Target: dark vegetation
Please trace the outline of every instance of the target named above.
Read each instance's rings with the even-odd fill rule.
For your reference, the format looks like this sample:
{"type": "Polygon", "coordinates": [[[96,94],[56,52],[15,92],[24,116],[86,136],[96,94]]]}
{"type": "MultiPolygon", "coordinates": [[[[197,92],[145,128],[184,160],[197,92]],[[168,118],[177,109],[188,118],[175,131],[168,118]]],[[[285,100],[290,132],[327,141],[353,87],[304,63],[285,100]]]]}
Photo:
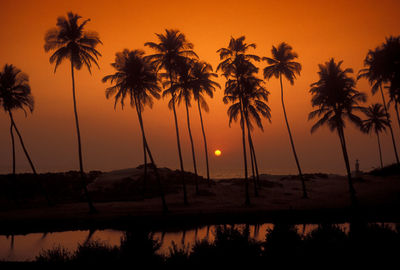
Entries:
{"type": "Polygon", "coordinates": [[[214,265],[246,265],[250,266],[287,265],[311,265],[319,262],[323,262],[335,265],[343,262],[364,263],[387,263],[395,261],[400,250],[400,227],[392,228],[384,224],[376,224],[354,223],[350,225],[348,233],[339,225],[325,224],[320,224],[317,228],[305,235],[299,233],[295,226],[287,223],[276,223],[273,228],[268,230],[264,241],[257,241],[251,238],[248,226],[241,227],[233,226],[218,226],[215,232],[215,238],[212,242],[205,239],[198,241],[191,247],[187,246],[179,247],[173,242],[168,254],[159,254],[161,243],[153,238],[153,234],[143,230],[137,229],[126,232],[121,241],[120,247],[113,247],[101,242],[94,241],[79,245],[75,252],[68,251],[59,246],[50,250],[42,251],[32,264],[45,265],[115,265],[158,267],[169,266],[190,266],[194,267],[214,265]]]}
{"type": "Polygon", "coordinates": [[[400,165],[398,164],[391,164],[393,165],[386,166],[382,168],[377,168],[368,173],[375,176],[387,177],[386,176],[400,175],[400,165]]]}

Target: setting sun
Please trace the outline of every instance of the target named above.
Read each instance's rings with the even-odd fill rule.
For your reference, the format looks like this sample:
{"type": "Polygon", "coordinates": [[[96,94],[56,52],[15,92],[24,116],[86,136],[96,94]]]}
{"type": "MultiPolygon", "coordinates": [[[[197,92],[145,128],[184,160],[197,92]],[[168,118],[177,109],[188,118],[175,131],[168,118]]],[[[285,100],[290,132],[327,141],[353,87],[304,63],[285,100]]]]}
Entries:
{"type": "Polygon", "coordinates": [[[221,150],[217,150],[219,149],[215,150],[214,154],[216,155],[214,156],[220,156],[222,154],[221,150]]]}

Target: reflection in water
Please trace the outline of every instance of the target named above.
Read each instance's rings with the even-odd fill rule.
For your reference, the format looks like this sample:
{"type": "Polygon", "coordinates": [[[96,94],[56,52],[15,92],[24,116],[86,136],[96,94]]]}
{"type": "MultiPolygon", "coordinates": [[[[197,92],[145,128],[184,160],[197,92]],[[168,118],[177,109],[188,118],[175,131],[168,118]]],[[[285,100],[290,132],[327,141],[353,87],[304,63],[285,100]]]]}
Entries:
{"type": "MultiPolygon", "coordinates": [[[[124,234],[124,231],[110,230],[86,230],[84,231],[71,231],[48,233],[34,233],[23,235],[0,236],[0,260],[17,261],[34,260],[37,255],[43,250],[48,250],[58,246],[62,246],[72,252],[76,250],[78,244],[83,244],[92,240],[96,240],[107,244],[111,246],[119,246],[121,238],[124,234]]],[[[187,246],[191,247],[197,241],[205,239],[210,242],[214,241],[217,226],[211,225],[199,227],[189,230],[185,230],[178,232],[170,232],[162,231],[154,233],[154,240],[160,241],[161,245],[159,253],[164,254],[169,254],[169,248],[172,247],[172,241],[179,249],[187,246]]],[[[242,229],[248,226],[252,238],[259,241],[265,241],[267,232],[274,228],[274,224],[268,223],[267,224],[245,225],[224,225],[225,228],[229,227],[233,227],[242,229]]],[[[312,231],[318,228],[318,224],[304,224],[294,226],[300,236],[304,237],[312,231]]],[[[339,228],[347,234],[349,231],[349,223],[338,224],[339,228]]],[[[397,224],[384,224],[393,230],[397,224]]]]}

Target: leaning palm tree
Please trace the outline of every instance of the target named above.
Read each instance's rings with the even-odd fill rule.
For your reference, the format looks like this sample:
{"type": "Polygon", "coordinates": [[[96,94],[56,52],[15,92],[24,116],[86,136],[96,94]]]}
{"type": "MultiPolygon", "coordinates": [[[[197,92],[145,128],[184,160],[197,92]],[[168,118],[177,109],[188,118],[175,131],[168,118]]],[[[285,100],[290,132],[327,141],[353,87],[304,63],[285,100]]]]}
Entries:
{"type": "Polygon", "coordinates": [[[251,132],[254,128],[252,122],[254,121],[259,128],[263,131],[262,119],[260,115],[265,118],[267,118],[271,123],[271,111],[269,107],[266,103],[268,101],[269,91],[265,89],[262,85],[263,81],[253,76],[249,76],[244,81],[244,86],[243,105],[244,113],[248,134],[248,138],[252,168],[255,192],[255,195],[258,196],[257,185],[259,182],[259,178],[257,165],[257,161],[255,153],[255,148],[252,139],[251,132]],[[257,181],[254,176],[256,173],[257,181]]]}
{"type": "Polygon", "coordinates": [[[380,46],[374,50],[370,50],[365,58],[364,63],[365,68],[359,71],[358,79],[362,78],[366,78],[369,82],[372,87],[371,90],[373,96],[379,89],[381,94],[383,107],[385,111],[386,117],[389,124],[389,130],[391,135],[393,147],[394,152],[396,161],[399,165],[400,160],[399,159],[397,150],[396,143],[390,118],[385,97],[383,90],[383,85],[389,80],[390,76],[390,72],[387,65],[388,61],[386,53],[380,46]]]}
{"type": "Polygon", "coordinates": [[[349,68],[343,70],[341,66],[342,61],[336,63],[333,58],[329,62],[319,65],[319,80],[311,85],[310,93],[312,94],[312,106],[319,108],[309,113],[309,120],[319,118],[317,122],[312,126],[311,133],[315,132],[320,126],[327,125],[331,131],[336,131],[339,136],[347,173],[349,189],[352,206],[357,207],[357,202],[356,193],[353,185],[353,181],[351,175],[350,166],[344,131],[346,118],[361,128],[362,121],[358,116],[354,114],[354,111],[361,111],[365,109],[358,104],[366,101],[366,95],[360,92],[355,89],[355,80],[347,75],[354,71],[349,68]]]}
{"type": "Polygon", "coordinates": [[[10,121],[10,133],[12,142],[13,164],[13,175],[15,175],[15,150],[13,130],[15,130],[19,138],[25,155],[29,163],[33,173],[37,174],[35,167],[23,142],[22,137],[17,127],[11,111],[18,109],[22,109],[26,116],[27,112],[26,109],[33,113],[34,105],[34,100],[31,94],[31,88],[30,88],[28,76],[15,67],[16,66],[6,64],[0,74],[0,104],[4,111],[9,115],[10,121]]]}
{"type": "Polygon", "coordinates": [[[379,133],[383,131],[386,131],[386,127],[388,127],[389,123],[386,117],[386,114],[384,110],[382,105],[378,103],[377,103],[370,106],[364,110],[365,116],[366,114],[367,119],[363,120],[362,126],[362,130],[366,133],[371,133],[369,132],[374,131],[377,137],[377,138],[381,168],[383,168],[383,165],[381,147],[379,133]]]}
{"type": "Polygon", "coordinates": [[[208,152],[206,136],[204,126],[202,114],[202,108],[205,112],[209,112],[209,108],[204,96],[207,95],[212,98],[213,94],[217,87],[220,88],[220,85],[211,79],[219,77],[216,73],[214,73],[211,65],[205,62],[195,62],[192,68],[192,81],[191,85],[194,99],[197,103],[199,113],[202,132],[203,138],[205,155],[207,174],[207,181],[209,185],[211,184],[210,179],[209,165],[208,158],[208,152]]]}
{"type": "Polygon", "coordinates": [[[193,94],[191,84],[192,81],[191,76],[191,71],[195,61],[189,58],[182,59],[177,67],[177,80],[171,87],[167,89],[163,92],[163,96],[175,96],[175,100],[176,100],[179,106],[183,100],[185,106],[188,131],[191,147],[193,163],[194,172],[195,176],[195,186],[196,194],[199,194],[198,181],[197,165],[196,160],[195,149],[191,129],[189,110],[189,107],[191,107],[191,99],[193,94]]]}
{"type": "MultiPolygon", "coordinates": [[[[30,88],[28,76],[20,70],[14,66],[6,64],[0,74],[0,105],[9,116],[10,120],[10,131],[12,146],[12,173],[15,178],[16,171],[15,150],[15,144],[13,130],[16,132],[25,155],[28,161],[34,175],[37,176],[37,172],[32,160],[26,148],[21,134],[16,125],[12,112],[13,110],[22,109],[27,116],[27,108],[32,114],[34,107],[34,100],[31,94],[31,88],[30,88]]],[[[40,187],[49,205],[52,205],[46,191],[39,180],[37,180],[40,187]]]]}
{"type": "Polygon", "coordinates": [[[106,82],[110,81],[113,85],[106,90],[106,97],[107,99],[113,96],[115,100],[114,107],[115,108],[119,101],[123,109],[125,98],[129,98],[130,104],[131,106],[136,108],[137,113],[142,135],[143,145],[145,152],[145,164],[146,162],[146,152],[148,154],[158,182],[163,209],[164,212],[168,211],[167,205],[166,203],[159,173],[146,139],[142,115],[144,108],[147,104],[151,108],[153,104],[153,98],[159,99],[161,90],[158,84],[159,81],[155,67],[152,64],[149,59],[144,57],[144,52],[139,50],[130,51],[126,49],[116,54],[115,62],[111,64],[116,71],[116,73],[104,77],[102,81],[106,82]]]}
{"type": "Polygon", "coordinates": [[[241,99],[237,97],[243,94],[244,90],[242,84],[243,79],[258,72],[258,68],[256,68],[252,61],[260,61],[259,57],[255,55],[247,53],[250,48],[256,48],[256,44],[252,43],[248,44],[245,41],[245,36],[242,36],[236,39],[232,37],[229,43],[228,47],[217,50],[217,53],[219,53],[221,61],[218,66],[216,71],[221,70],[222,74],[227,80],[225,84],[225,92],[224,103],[232,102],[233,103],[228,110],[228,115],[231,123],[232,119],[236,121],[239,113],[240,113],[240,124],[242,132],[243,155],[245,178],[245,206],[250,204],[247,163],[246,144],[245,125],[243,104],[241,99]]]}
{"type": "MultiPolygon", "coordinates": [[[[157,70],[164,69],[165,73],[163,75],[165,88],[173,88],[174,83],[176,82],[179,64],[187,57],[197,57],[193,50],[193,44],[187,41],[185,35],[177,30],[170,30],[166,29],[166,34],[156,34],[160,43],[150,42],[145,43],[145,46],[148,46],[157,52],[156,53],[148,57],[157,68],[157,70]]],[[[182,184],[183,188],[184,204],[188,205],[186,186],[184,176],[184,169],[180,143],[179,129],[176,112],[176,94],[172,92],[171,98],[168,104],[169,109],[173,110],[175,125],[177,140],[177,144],[180,164],[182,184]]]]}
{"type": "Polygon", "coordinates": [[[278,79],[279,77],[281,89],[281,101],[285,120],[293,153],[298,170],[301,181],[302,182],[303,198],[308,198],[304,178],[296,151],[291,131],[287,117],[284,101],[284,96],[282,80],[282,75],[293,85],[296,78],[296,74],[300,75],[301,68],[302,68],[300,63],[293,61],[299,56],[293,51],[291,46],[284,42],[281,42],[277,47],[273,46],[271,51],[272,55],[272,58],[267,57],[263,57],[263,60],[267,61],[268,65],[264,70],[264,78],[268,80],[273,76],[278,79]]]}
{"type": "Polygon", "coordinates": [[[58,17],[56,27],[49,30],[48,31],[45,36],[45,43],[44,48],[46,52],[55,51],[49,59],[51,64],[55,64],[54,72],[56,72],[58,66],[66,59],[70,61],[72,82],[72,89],[75,121],[77,134],[79,163],[80,173],[83,183],[83,189],[88,202],[90,212],[92,213],[96,212],[88,193],[84,179],[85,179],[85,175],[83,165],[82,150],[79,124],[76,101],[74,69],[80,70],[85,65],[91,73],[92,63],[99,67],[97,62],[98,58],[101,54],[95,49],[98,44],[102,44],[97,33],[92,31],[84,31],[84,28],[91,19],[87,19],[80,23],[79,21],[82,17],[69,11],[66,17],[58,17]]]}

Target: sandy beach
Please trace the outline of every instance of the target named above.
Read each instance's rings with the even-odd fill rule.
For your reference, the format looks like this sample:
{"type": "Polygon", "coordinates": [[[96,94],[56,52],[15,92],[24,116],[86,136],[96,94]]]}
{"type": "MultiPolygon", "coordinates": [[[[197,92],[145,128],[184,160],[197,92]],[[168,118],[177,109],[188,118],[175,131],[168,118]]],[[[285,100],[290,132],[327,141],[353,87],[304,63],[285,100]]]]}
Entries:
{"type": "MultiPolygon", "coordinates": [[[[348,190],[347,178],[339,175],[321,175],[315,174],[306,183],[310,198],[302,200],[301,185],[299,179],[294,176],[282,176],[260,175],[261,187],[259,197],[255,197],[252,182],[250,186],[251,205],[247,208],[244,204],[244,179],[228,179],[213,181],[210,188],[204,180],[200,181],[200,195],[195,195],[195,188],[192,183],[187,186],[188,191],[189,205],[184,206],[181,188],[165,196],[169,209],[169,213],[163,213],[161,209],[161,200],[157,197],[134,201],[95,202],[98,213],[89,215],[87,204],[83,202],[58,204],[52,207],[46,207],[6,210],[0,212],[0,233],[23,233],[45,231],[56,231],[76,229],[100,228],[117,228],[122,229],[132,226],[145,226],[150,228],[173,227],[189,227],[194,225],[226,223],[252,223],[273,222],[283,219],[296,223],[346,222],[350,216],[350,200],[348,190]]],[[[355,188],[359,202],[360,214],[370,221],[376,221],[395,222],[400,220],[400,180],[397,176],[385,177],[380,177],[364,174],[361,180],[355,181],[355,188]]]]}

